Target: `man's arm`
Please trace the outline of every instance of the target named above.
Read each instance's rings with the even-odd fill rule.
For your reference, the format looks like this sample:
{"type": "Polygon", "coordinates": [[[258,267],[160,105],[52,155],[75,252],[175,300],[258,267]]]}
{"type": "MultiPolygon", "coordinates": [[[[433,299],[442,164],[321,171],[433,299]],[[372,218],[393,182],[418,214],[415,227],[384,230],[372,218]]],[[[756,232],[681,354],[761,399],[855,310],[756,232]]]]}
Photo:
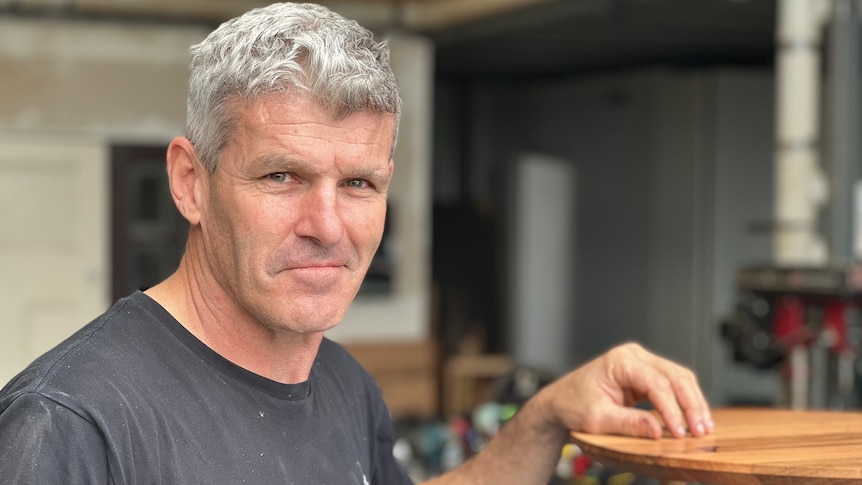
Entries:
{"type": "Polygon", "coordinates": [[[17,397],[0,415],[0,483],[29,484],[79,484],[108,483],[107,456],[103,438],[92,424],[66,407],[41,395],[31,393],[17,397]]]}
{"type": "Polygon", "coordinates": [[[707,403],[692,372],[681,366],[650,353],[637,344],[627,344],[618,347],[577,369],[539,391],[478,455],[453,471],[429,481],[427,485],[466,484],[543,484],[548,482],[559,459],[561,447],[567,442],[571,431],[630,435],[656,439],[662,436],[662,425],[652,412],[631,407],[638,402],[649,401],[662,417],[669,432],[676,437],[685,436],[687,432],[697,437],[711,432],[714,426],[707,403]]]}

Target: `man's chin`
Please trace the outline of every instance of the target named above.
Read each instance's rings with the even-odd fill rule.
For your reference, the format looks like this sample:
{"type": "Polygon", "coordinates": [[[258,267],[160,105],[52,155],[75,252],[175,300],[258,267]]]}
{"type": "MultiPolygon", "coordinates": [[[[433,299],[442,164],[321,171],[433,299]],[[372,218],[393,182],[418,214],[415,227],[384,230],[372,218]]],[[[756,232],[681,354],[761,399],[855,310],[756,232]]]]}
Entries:
{"type": "Polygon", "coordinates": [[[286,291],[286,292],[271,292],[266,300],[270,302],[275,301],[284,302],[279,307],[270,305],[269,311],[265,310],[262,316],[267,317],[273,327],[298,333],[317,333],[326,331],[336,326],[344,317],[353,298],[347,298],[344,291],[330,292],[320,295],[307,292],[286,291]]]}
{"type": "Polygon", "coordinates": [[[307,312],[306,316],[294,316],[292,320],[293,324],[289,326],[289,330],[299,333],[306,334],[312,334],[321,333],[331,329],[338,325],[343,318],[345,311],[340,310],[324,311],[319,310],[307,312]]]}

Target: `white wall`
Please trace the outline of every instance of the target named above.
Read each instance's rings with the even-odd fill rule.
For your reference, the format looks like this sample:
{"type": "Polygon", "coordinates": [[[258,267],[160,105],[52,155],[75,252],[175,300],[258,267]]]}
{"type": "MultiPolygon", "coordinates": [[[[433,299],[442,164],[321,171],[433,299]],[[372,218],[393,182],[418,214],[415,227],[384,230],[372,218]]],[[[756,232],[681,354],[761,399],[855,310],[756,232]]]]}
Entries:
{"type": "Polygon", "coordinates": [[[187,82],[188,48],[206,35],[204,28],[176,26],[162,26],[4,17],[0,17],[0,70],[3,74],[3,88],[0,92],[0,130],[69,134],[101,138],[106,141],[120,139],[163,142],[184,131],[186,86],[187,82]]]}
{"type": "Polygon", "coordinates": [[[562,375],[569,367],[568,348],[572,328],[563,324],[576,307],[576,296],[572,271],[576,249],[576,235],[575,202],[577,194],[577,176],[574,165],[569,161],[535,153],[524,153],[516,160],[513,224],[514,239],[510,246],[512,266],[510,272],[510,288],[506,300],[510,316],[511,354],[521,364],[552,371],[562,375]]]}

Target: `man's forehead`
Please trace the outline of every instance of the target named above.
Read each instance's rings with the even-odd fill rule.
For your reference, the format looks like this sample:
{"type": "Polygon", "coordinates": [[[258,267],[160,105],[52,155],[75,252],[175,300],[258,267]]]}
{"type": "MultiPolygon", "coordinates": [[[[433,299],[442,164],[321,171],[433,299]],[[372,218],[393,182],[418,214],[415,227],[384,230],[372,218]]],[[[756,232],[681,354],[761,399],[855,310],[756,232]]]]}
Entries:
{"type": "MultiPolygon", "coordinates": [[[[265,155],[265,151],[275,145],[283,145],[282,153],[293,151],[299,157],[309,149],[320,155],[331,149],[333,156],[344,148],[352,152],[351,157],[370,158],[365,161],[373,164],[388,163],[391,159],[394,140],[394,115],[370,111],[353,113],[341,120],[334,119],[331,114],[325,111],[310,96],[303,96],[278,94],[260,97],[253,100],[233,101],[232,126],[225,148],[232,146],[246,153],[246,161],[265,155]],[[364,154],[357,153],[356,149],[365,150],[364,154]]],[[[281,156],[276,156],[270,159],[259,160],[271,164],[284,165],[290,160],[281,156]]],[[[298,157],[295,162],[301,161],[298,157]]]]}
{"type": "Polygon", "coordinates": [[[395,120],[396,116],[392,113],[370,109],[362,110],[346,110],[341,106],[332,106],[318,97],[310,93],[292,90],[287,92],[274,92],[261,94],[246,98],[238,96],[231,98],[229,102],[232,107],[239,111],[258,110],[262,109],[271,110],[282,110],[312,113],[317,117],[334,122],[338,122],[357,115],[385,118],[395,120]]]}
{"type": "Polygon", "coordinates": [[[351,112],[340,114],[326,108],[314,97],[308,94],[288,93],[272,93],[249,99],[235,100],[230,107],[233,123],[239,125],[249,121],[255,124],[282,123],[286,121],[292,124],[301,125],[305,124],[336,125],[351,125],[355,128],[379,131],[388,134],[387,145],[394,146],[396,116],[392,113],[369,110],[351,112]]]}

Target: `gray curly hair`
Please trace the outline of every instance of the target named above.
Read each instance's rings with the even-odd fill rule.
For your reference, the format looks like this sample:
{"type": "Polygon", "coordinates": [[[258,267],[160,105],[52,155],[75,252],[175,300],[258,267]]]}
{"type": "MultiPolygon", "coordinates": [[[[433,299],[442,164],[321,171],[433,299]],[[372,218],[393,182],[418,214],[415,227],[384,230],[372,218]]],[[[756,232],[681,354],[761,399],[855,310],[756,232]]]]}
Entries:
{"type": "Polygon", "coordinates": [[[390,65],[387,45],[375,41],[369,30],[319,5],[298,3],[277,3],[267,7],[255,9],[222,24],[203,41],[191,48],[192,57],[187,106],[187,135],[207,170],[213,172],[216,168],[221,150],[230,139],[235,128],[235,100],[250,102],[263,95],[271,94],[306,93],[315,97],[322,108],[330,112],[335,120],[362,110],[393,114],[396,134],[401,111],[401,101],[395,76],[390,65]]]}

